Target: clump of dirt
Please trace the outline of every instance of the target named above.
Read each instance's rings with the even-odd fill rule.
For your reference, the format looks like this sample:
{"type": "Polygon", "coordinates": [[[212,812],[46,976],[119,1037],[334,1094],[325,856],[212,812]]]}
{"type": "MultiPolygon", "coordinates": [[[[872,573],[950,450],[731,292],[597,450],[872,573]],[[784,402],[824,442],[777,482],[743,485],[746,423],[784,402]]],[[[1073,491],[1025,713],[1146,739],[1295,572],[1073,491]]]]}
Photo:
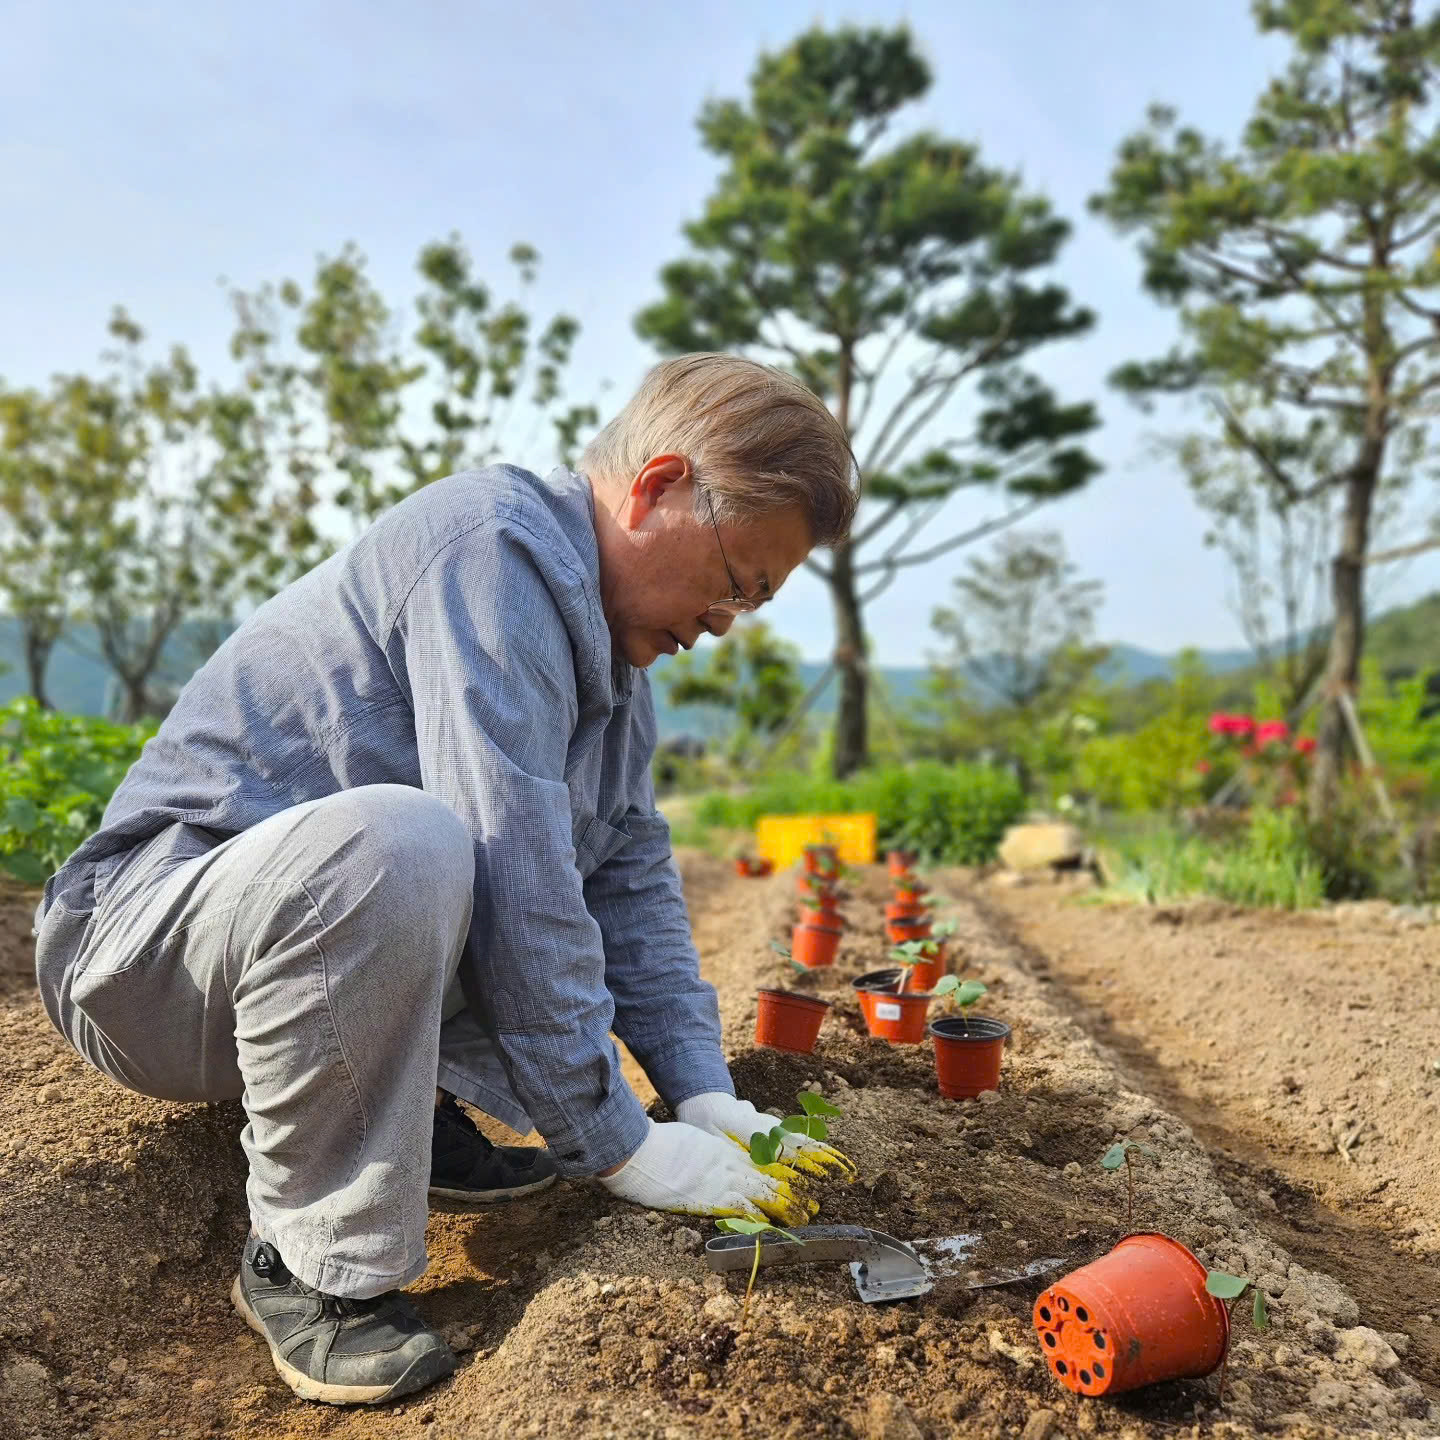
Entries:
{"type": "Polygon", "coordinates": [[[1215,1166],[1195,1130],[1117,1069],[1114,1058],[1059,1007],[1033,956],[966,895],[955,906],[963,970],[991,986],[980,1008],[1013,1025],[1001,1091],[969,1103],[940,1100],[929,1046],[892,1047],[864,1035],[848,980],[883,962],[881,875],[864,876],[849,909],[854,927],[833,970],[795,979],[835,1002],[812,1057],[753,1049],[754,990],[791,977],[767,943],[789,926],[794,877],[742,881],[698,857],[685,864],[700,951],[717,989],[739,1094],[786,1114],[801,1088],[817,1086],[845,1112],[833,1135],[859,1167],[856,1183],[824,1186],[820,1220],[865,1224],[911,1241],[978,1233],[977,1252],[920,1300],[882,1307],[862,1305],[842,1264],[761,1273],[744,1333],[738,1327],[746,1274],[712,1275],[702,1260],[708,1222],[626,1208],[592,1185],[566,1185],[494,1210],[436,1209],[427,1232],[432,1264],[413,1294],[424,1315],[443,1330],[463,1361],[453,1380],[383,1411],[336,1411],[295,1401],[224,1299],[245,1225],[237,1109],[162,1105],[126,1095],[69,1055],[22,984],[0,1002],[0,1252],[17,1260],[0,1279],[0,1408],[22,1436],[453,1437],[458,1440],[551,1435],[642,1440],[832,1436],[855,1440],[938,1440],[942,1436],[1175,1435],[1435,1435],[1440,1407],[1406,1368],[1407,1334],[1369,1329],[1358,1297],[1263,1234],[1248,1196],[1215,1166]],[[1161,1385],[1111,1403],[1082,1401],[1059,1388],[1045,1369],[1029,1320],[1036,1285],[976,1291],[972,1273],[1053,1257],[1069,1268],[1105,1251],[1124,1231],[1124,1181],[1095,1163],[1117,1134],[1144,1139],[1161,1157],[1138,1173],[1136,1227],[1165,1229],[1212,1262],[1253,1275],[1274,1300],[1274,1331],[1235,1342],[1228,1405],[1217,1413],[1212,1380],[1161,1385]]]}

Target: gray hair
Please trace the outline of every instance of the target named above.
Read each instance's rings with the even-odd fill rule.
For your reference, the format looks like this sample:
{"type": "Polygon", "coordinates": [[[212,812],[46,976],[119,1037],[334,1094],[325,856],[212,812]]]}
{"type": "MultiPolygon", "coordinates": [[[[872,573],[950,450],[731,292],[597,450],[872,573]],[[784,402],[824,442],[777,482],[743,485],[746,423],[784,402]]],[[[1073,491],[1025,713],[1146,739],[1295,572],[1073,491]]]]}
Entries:
{"type": "Polygon", "coordinates": [[[743,524],[773,510],[799,505],[806,516],[813,545],[833,545],[847,537],[858,503],[857,466],[845,430],[823,401],[797,379],[777,369],[733,354],[701,352],[664,361],[648,372],[632,399],[588,445],[579,464],[591,476],[632,478],[654,457],[670,453],[684,455],[693,467],[696,517],[708,519],[707,494],[720,524],[743,524]]]}

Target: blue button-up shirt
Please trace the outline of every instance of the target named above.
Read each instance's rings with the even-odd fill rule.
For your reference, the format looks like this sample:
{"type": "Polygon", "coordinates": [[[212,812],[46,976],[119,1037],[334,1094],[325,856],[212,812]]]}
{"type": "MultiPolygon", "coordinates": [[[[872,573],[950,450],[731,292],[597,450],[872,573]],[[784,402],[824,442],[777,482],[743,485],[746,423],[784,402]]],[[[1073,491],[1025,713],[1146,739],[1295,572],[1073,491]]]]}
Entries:
{"type": "Polygon", "coordinates": [[[392,782],[420,788],[449,804],[474,836],[476,874],[473,918],[458,975],[470,1015],[498,1051],[510,1089],[550,1145],[564,1174],[592,1174],[626,1159],[645,1138],[646,1114],[622,1076],[611,1029],[624,1040],[670,1106],[701,1092],[734,1090],[722,1054],[715,991],[701,980],[666,824],[655,808],[649,769],[657,732],[647,677],[614,655],[601,601],[592,493],[586,478],[561,468],[544,480],[517,467],[495,466],[436,482],[394,507],[352,544],[259,608],[196,673],[111,800],[101,826],[46,889],[80,884],[171,824],[182,822],[230,836],[294,805],[358,786],[392,782]]]}

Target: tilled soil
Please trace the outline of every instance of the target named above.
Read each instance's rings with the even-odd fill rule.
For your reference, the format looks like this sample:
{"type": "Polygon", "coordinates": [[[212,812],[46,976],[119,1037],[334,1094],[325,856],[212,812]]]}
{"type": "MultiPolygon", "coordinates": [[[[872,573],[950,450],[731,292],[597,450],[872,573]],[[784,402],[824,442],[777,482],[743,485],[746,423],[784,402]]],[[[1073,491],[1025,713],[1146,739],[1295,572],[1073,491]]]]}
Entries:
{"type": "MultiPolygon", "coordinates": [[[[1217,1410],[1214,1380],[1163,1384],[1113,1402],[1079,1401],[1047,1373],[1028,1319],[1038,1285],[975,1291],[961,1267],[921,1300],[866,1307],[841,1264],[762,1273],[743,1334],[738,1323],[745,1276],[712,1276],[700,1255],[710,1224],[626,1207],[589,1185],[565,1185],[505,1207],[432,1213],[429,1271],[412,1293],[462,1356],[457,1376],[415,1399],[378,1410],[338,1411],[294,1400],[225,1298],[245,1229],[238,1107],[168,1105],[129,1095],[84,1067],[53,1033],[33,997],[28,896],[0,902],[0,1436],[492,1437],[549,1436],[692,1440],[734,1436],[931,1440],[944,1436],[1203,1435],[1440,1436],[1440,1391],[1424,1329],[1440,1298],[1429,1276],[1424,1185],[1415,1180],[1424,1142],[1402,1151],[1350,1141],[1351,1156],[1313,1157],[1395,1187],[1407,1206],[1391,1231],[1367,1230],[1375,1270],[1335,1276],[1327,1195],[1277,1151],[1272,1174],[1229,1145],[1228,1109],[1138,1053],[1149,1022],[1138,998],[1124,1021],[1083,993],[1082,973],[1130,995],[1123,966],[1107,977],[1115,933],[1085,941],[1086,911],[1038,901],[1020,891],[1006,898],[954,876],[959,959],[991,988],[981,1008],[1014,1027],[1000,1092],[962,1105],[937,1097],[930,1046],[895,1048],[866,1036],[848,981],[883,962],[881,875],[864,876],[849,907],[853,933],[833,971],[790,978],[767,942],[786,930],[794,897],[792,876],[741,882],[714,861],[694,856],[684,865],[698,941],[721,1005],[738,1093],[784,1113],[814,1083],[845,1112],[833,1135],[860,1168],[857,1183],[822,1189],[820,1220],[865,1224],[911,1240],[980,1231],[980,1270],[1054,1257],[1074,1266],[1106,1250],[1126,1229],[1122,1179],[1099,1169],[1098,1156],[1120,1134],[1145,1140],[1161,1157],[1138,1173],[1136,1227],[1166,1230],[1213,1264],[1256,1276],[1272,1299],[1273,1330],[1258,1338],[1237,1325],[1226,1406],[1217,1410]],[[754,990],[778,980],[835,1000],[813,1058],[753,1048],[754,990]]],[[[1331,951],[1301,935],[1288,951],[1297,969],[1275,1014],[1255,985],[1245,1001],[1252,1028],[1300,1030],[1330,1020],[1324,984],[1311,1015],[1300,974],[1316,981],[1336,963],[1331,951]]],[[[1145,970],[1163,998],[1189,992],[1192,926],[1151,925],[1145,970]]],[[[1184,1022],[1199,1047],[1213,1034],[1221,1061],[1231,1040],[1199,999],[1184,1022]]],[[[1435,1030],[1418,997],[1387,1049],[1435,1030]]],[[[1225,1101],[1276,1099],[1237,1064],[1225,1101]]],[[[1364,943],[1372,971],[1393,938],[1377,930],[1364,943]]],[[[1291,1068],[1302,1089],[1320,1083],[1303,1052],[1291,1068]]],[[[1260,1143],[1282,1120],[1252,1106],[1260,1143]]],[[[1357,1045],[1350,1068],[1367,1069],[1371,1050],[1357,1045]]]]}

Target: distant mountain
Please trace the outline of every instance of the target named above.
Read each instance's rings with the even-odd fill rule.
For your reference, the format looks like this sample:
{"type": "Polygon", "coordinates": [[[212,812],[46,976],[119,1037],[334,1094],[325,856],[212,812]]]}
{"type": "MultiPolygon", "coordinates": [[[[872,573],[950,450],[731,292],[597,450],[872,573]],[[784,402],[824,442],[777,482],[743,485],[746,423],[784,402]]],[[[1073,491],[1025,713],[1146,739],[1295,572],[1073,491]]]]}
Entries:
{"type": "MultiPolygon", "coordinates": [[[[1372,620],[1366,645],[1386,669],[1440,666],[1440,595],[1439,591],[1414,604],[1382,614],[1372,620]]],[[[104,714],[115,690],[108,669],[99,658],[96,637],[88,627],[80,627],[56,648],[47,677],[52,701],[61,708],[79,713],[104,714]]],[[[661,657],[651,669],[659,732],[663,740],[685,735],[709,739],[724,734],[730,723],[728,712],[713,706],[671,707],[666,700],[663,679],[671,657],[661,657]]],[[[1117,684],[1134,684],[1171,675],[1177,658],[1121,643],[1113,646],[1103,674],[1117,684]]],[[[25,674],[18,622],[0,614],[0,672],[0,705],[25,690],[25,674]]],[[[177,690],[195,667],[200,625],[179,632],[165,651],[162,684],[177,690]]],[[[927,670],[923,667],[885,667],[878,671],[894,704],[901,707],[924,692],[927,670]]],[[[1240,671],[1253,663],[1252,653],[1245,649],[1201,650],[1198,656],[1214,674],[1240,671]]],[[[818,699],[813,712],[821,716],[834,714],[837,689],[832,683],[818,699]]],[[[825,668],[819,662],[801,662],[801,679],[808,690],[825,668]]]]}

